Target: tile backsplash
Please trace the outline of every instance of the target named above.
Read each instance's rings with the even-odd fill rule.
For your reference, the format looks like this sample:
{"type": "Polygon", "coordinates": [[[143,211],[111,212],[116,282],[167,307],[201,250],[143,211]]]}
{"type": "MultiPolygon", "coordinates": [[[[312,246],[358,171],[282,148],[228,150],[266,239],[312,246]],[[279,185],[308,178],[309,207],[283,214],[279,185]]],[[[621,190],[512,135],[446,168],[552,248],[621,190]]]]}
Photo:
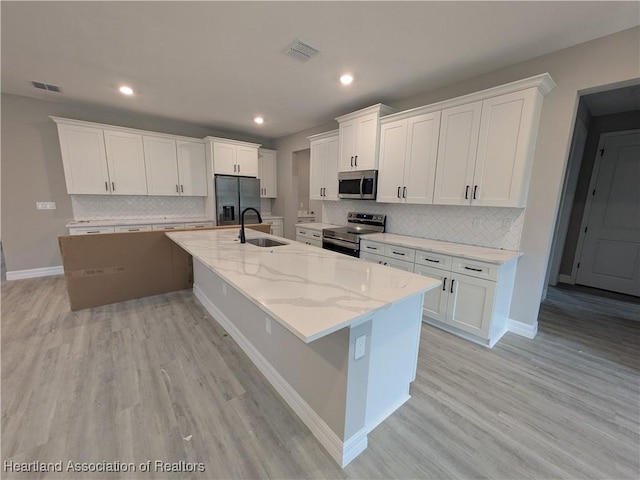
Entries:
{"type": "Polygon", "coordinates": [[[142,196],[110,195],[71,195],[72,205],[75,220],[135,219],[140,218],[164,218],[205,217],[205,197],[142,196]]]}
{"type": "Polygon", "coordinates": [[[322,208],[322,222],[345,225],[348,211],[386,214],[386,232],[417,237],[516,251],[519,249],[525,209],[519,208],[486,207],[466,206],[389,204],[372,201],[343,200],[339,201],[324,201],[322,208]]]}

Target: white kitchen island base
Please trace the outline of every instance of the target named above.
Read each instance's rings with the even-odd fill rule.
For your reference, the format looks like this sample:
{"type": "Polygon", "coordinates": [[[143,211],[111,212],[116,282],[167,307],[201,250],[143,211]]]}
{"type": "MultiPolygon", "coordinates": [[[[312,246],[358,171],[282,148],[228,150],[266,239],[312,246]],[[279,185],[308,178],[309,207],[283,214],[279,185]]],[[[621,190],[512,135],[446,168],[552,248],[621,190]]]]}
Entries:
{"type": "Polygon", "coordinates": [[[260,308],[206,265],[194,258],[194,293],[206,309],[225,329],[337,462],[344,467],[367,447],[367,434],[410,398],[409,391],[410,384],[415,378],[421,325],[423,293],[419,293],[377,310],[355,323],[309,343],[305,343],[260,308]],[[356,340],[364,336],[364,355],[356,360],[356,340]]]}

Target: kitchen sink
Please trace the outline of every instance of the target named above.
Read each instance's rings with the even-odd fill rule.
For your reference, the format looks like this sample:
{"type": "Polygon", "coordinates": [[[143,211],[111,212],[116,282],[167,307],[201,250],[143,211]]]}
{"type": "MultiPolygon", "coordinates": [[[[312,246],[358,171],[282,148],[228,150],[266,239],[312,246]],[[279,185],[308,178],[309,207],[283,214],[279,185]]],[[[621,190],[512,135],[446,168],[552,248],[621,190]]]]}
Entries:
{"type": "Polygon", "coordinates": [[[268,238],[258,238],[254,239],[250,239],[246,240],[246,243],[250,243],[257,246],[262,247],[273,247],[277,246],[288,245],[289,244],[285,242],[281,242],[268,238]]]}

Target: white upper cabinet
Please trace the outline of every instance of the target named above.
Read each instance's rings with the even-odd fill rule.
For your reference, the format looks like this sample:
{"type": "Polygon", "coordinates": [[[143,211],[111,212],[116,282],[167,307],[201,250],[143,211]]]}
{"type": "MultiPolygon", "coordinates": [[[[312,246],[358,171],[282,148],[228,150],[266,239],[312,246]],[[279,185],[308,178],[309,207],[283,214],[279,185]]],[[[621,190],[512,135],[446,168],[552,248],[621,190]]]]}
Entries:
{"type": "Polygon", "coordinates": [[[106,158],[103,130],[98,128],[62,123],[55,119],[57,124],[67,190],[68,194],[110,194],[110,181],[106,158]]]}
{"type": "Polygon", "coordinates": [[[146,176],[142,135],[115,130],[105,130],[104,133],[108,167],[111,184],[111,194],[118,195],[147,195],[146,176]]]}
{"type": "Polygon", "coordinates": [[[214,174],[233,175],[239,176],[258,177],[259,172],[258,161],[258,151],[259,145],[248,143],[210,137],[204,139],[210,143],[208,148],[212,155],[214,174]]]}
{"type": "Polygon", "coordinates": [[[378,165],[379,138],[380,128],[379,121],[380,117],[396,111],[390,107],[380,104],[379,104],[336,118],[339,123],[339,161],[338,165],[339,171],[353,171],[377,169],[378,165]]]}
{"type": "Polygon", "coordinates": [[[208,182],[206,170],[205,150],[204,145],[201,141],[176,140],[178,175],[180,190],[180,195],[187,196],[207,196],[207,192],[208,182]]]}
{"type": "Polygon", "coordinates": [[[434,204],[495,206],[500,207],[525,207],[542,100],[542,94],[538,88],[530,88],[443,110],[436,174],[434,204]]]}
{"type": "Polygon", "coordinates": [[[182,195],[207,196],[206,160],[203,141],[195,139],[61,118],[51,116],[58,128],[68,194],[163,195],[182,195]]]}
{"type": "Polygon", "coordinates": [[[380,135],[380,155],[377,202],[425,204],[432,204],[440,122],[440,111],[392,120],[382,121],[380,135]]]}
{"type": "Polygon", "coordinates": [[[147,180],[148,195],[169,195],[178,196],[180,192],[178,174],[176,148],[176,144],[175,140],[168,138],[152,136],[144,136],[143,139],[147,180]]]}
{"type": "Polygon", "coordinates": [[[475,102],[447,109],[442,111],[434,193],[434,203],[439,204],[458,205],[469,204],[475,164],[482,106],[482,101],[475,102]]]}
{"type": "Polygon", "coordinates": [[[258,177],[260,180],[261,198],[276,198],[277,194],[277,172],[276,168],[277,160],[277,152],[273,150],[263,149],[259,149],[258,156],[259,154],[259,173],[258,177]]]}
{"type": "Polygon", "coordinates": [[[310,141],[310,199],[315,200],[338,200],[338,180],[337,176],[338,172],[338,130],[308,137],[310,141]]]}

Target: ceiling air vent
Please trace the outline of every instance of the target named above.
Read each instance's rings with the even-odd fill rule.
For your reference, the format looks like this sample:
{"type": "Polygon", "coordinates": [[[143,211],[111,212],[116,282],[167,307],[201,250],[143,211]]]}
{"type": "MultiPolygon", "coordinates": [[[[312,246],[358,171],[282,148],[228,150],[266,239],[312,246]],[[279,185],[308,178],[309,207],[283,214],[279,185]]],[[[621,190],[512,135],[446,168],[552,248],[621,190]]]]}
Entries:
{"type": "Polygon", "coordinates": [[[61,93],[61,89],[58,86],[41,82],[31,81],[32,85],[36,88],[48,91],[59,93],[61,93]]]}
{"type": "Polygon", "coordinates": [[[284,54],[289,56],[301,62],[306,62],[312,57],[321,52],[313,47],[303,42],[296,38],[283,52],[284,54]]]}

